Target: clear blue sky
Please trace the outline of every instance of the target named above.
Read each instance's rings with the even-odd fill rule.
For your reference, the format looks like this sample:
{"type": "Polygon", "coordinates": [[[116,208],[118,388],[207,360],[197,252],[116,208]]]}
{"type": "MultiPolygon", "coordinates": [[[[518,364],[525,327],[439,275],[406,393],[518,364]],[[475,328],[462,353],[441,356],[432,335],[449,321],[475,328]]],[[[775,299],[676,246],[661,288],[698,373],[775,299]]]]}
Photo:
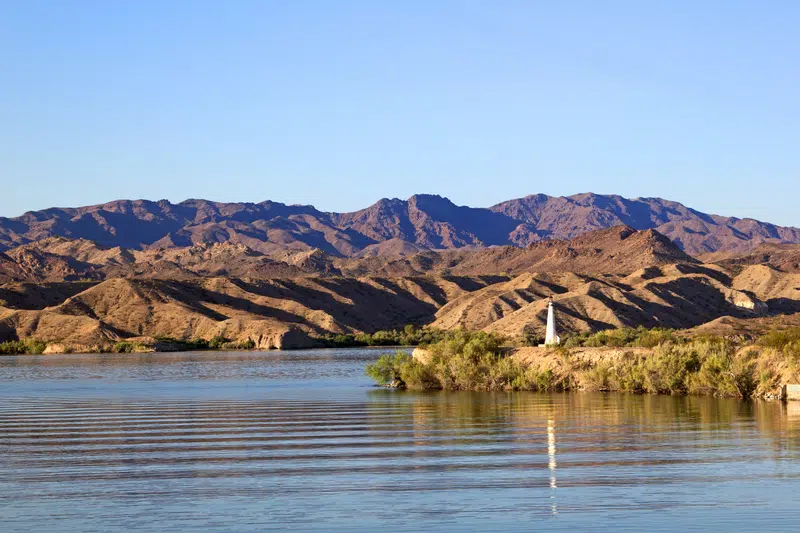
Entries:
{"type": "Polygon", "coordinates": [[[97,1],[7,0],[0,7],[0,216],[17,216],[30,209],[98,203],[120,198],[184,200],[191,197],[227,201],[276,201],[317,205],[320,209],[342,211],[364,207],[383,197],[406,197],[419,192],[441,193],[459,204],[482,206],[536,192],[564,195],[587,191],[670,198],[704,211],[800,226],[800,169],[800,3],[794,0],[614,1],[409,0],[97,1]]]}

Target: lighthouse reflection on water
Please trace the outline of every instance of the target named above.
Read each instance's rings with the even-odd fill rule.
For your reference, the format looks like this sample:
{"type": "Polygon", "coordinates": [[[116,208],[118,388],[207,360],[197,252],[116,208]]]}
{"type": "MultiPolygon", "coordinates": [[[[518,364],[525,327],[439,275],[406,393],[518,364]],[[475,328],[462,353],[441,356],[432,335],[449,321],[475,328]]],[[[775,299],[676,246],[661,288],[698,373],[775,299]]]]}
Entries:
{"type": "Polygon", "coordinates": [[[557,467],[556,454],[555,421],[551,415],[548,419],[547,428],[548,454],[549,461],[548,466],[550,473],[550,479],[551,497],[552,501],[551,506],[552,515],[558,514],[556,498],[557,481],[556,476],[556,465],[557,467]]]}

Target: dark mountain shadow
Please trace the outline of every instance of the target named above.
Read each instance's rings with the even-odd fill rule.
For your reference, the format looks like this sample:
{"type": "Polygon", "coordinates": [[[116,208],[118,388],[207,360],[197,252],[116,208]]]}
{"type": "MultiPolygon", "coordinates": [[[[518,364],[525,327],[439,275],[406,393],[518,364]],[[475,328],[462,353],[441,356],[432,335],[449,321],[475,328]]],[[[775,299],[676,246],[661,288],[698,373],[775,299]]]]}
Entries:
{"type": "MultiPolygon", "coordinates": [[[[441,288],[422,278],[407,278],[412,280],[423,289],[425,293],[440,305],[446,304],[446,294],[441,288]]],[[[391,279],[385,278],[372,278],[376,283],[411,301],[422,303],[414,294],[391,279]]]]}
{"type": "Polygon", "coordinates": [[[300,316],[290,312],[260,304],[255,303],[247,299],[236,297],[220,292],[204,289],[204,301],[224,306],[263,317],[270,318],[289,323],[300,323],[305,324],[306,320],[300,316]]]}
{"type": "MultiPolygon", "coordinates": [[[[615,325],[605,322],[584,316],[570,309],[559,306],[558,303],[554,303],[554,311],[558,314],[569,316],[577,320],[586,322],[592,330],[612,329],[616,327],[615,325]]],[[[536,314],[537,319],[545,324],[547,316],[547,309],[543,309],[536,314]]]]}
{"type": "Polygon", "coordinates": [[[770,313],[789,314],[800,313],[800,300],[795,300],[787,298],[774,298],[766,301],[770,313]]]}
{"type": "Polygon", "coordinates": [[[35,284],[30,282],[17,285],[9,285],[0,287],[0,299],[6,302],[5,307],[24,310],[39,310],[62,304],[66,299],[74,296],[97,285],[99,281],[93,282],[67,282],[35,284]]]}
{"type": "Polygon", "coordinates": [[[482,283],[473,277],[453,276],[442,276],[442,279],[453,283],[466,292],[473,292],[481,289],[489,285],[508,281],[512,278],[504,276],[480,276],[477,278],[485,282],[482,283]]]}
{"type": "Polygon", "coordinates": [[[448,223],[460,232],[472,233],[485,245],[509,245],[509,235],[521,223],[504,214],[492,211],[485,208],[475,208],[464,206],[457,206],[448,199],[435,195],[416,195],[408,202],[435,221],[448,223]]]}
{"type": "Polygon", "coordinates": [[[169,280],[154,280],[144,284],[140,280],[139,283],[142,288],[148,284],[158,292],[162,292],[166,296],[195,312],[216,321],[223,321],[231,318],[202,304],[206,291],[201,287],[195,284],[169,280]]]}

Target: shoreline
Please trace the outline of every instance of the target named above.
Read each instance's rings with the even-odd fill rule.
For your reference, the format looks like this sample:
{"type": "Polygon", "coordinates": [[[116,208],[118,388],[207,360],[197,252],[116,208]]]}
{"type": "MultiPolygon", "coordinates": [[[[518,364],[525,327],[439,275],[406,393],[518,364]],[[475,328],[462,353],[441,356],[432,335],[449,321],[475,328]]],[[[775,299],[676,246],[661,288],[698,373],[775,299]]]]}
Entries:
{"type": "Polygon", "coordinates": [[[411,356],[400,353],[384,356],[366,368],[367,373],[377,384],[412,390],[533,391],[598,391],[750,398],[771,400],[783,398],[785,386],[800,383],[800,329],[771,332],[754,341],[738,342],[724,338],[681,339],[665,331],[628,332],[628,340],[622,345],[596,346],[597,339],[609,337],[606,333],[587,338],[584,346],[530,347],[504,348],[495,337],[485,333],[460,333],[441,343],[414,350],[411,356]],[[658,343],[650,345],[655,333],[659,333],[658,343]]]}
{"type": "Polygon", "coordinates": [[[413,350],[420,345],[390,345],[372,346],[368,345],[350,346],[330,346],[320,345],[303,347],[267,348],[193,348],[184,348],[168,349],[158,348],[150,349],[146,348],[127,351],[115,351],[108,349],[86,349],[82,346],[78,347],[65,346],[60,343],[54,343],[40,352],[0,353],[0,357],[31,356],[88,355],[125,355],[171,353],[201,353],[205,352],[256,353],[285,352],[306,351],[339,350],[347,349],[352,350],[386,350],[390,351],[405,350],[413,350]],[[56,350],[49,348],[53,345],[64,350],[56,350]]]}

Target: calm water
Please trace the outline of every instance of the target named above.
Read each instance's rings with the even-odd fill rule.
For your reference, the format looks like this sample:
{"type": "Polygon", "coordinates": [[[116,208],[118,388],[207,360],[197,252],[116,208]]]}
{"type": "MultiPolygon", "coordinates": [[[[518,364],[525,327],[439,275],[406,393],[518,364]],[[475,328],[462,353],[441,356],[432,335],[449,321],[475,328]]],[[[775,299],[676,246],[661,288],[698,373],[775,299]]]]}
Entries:
{"type": "Polygon", "coordinates": [[[216,353],[80,356],[29,356],[0,358],[0,531],[256,531],[275,530],[360,531],[595,530],[600,529],[666,531],[800,531],[800,406],[711,399],[589,394],[420,394],[374,389],[363,375],[363,366],[380,353],[373,350],[334,350],[306,352],[216,353]]]}

